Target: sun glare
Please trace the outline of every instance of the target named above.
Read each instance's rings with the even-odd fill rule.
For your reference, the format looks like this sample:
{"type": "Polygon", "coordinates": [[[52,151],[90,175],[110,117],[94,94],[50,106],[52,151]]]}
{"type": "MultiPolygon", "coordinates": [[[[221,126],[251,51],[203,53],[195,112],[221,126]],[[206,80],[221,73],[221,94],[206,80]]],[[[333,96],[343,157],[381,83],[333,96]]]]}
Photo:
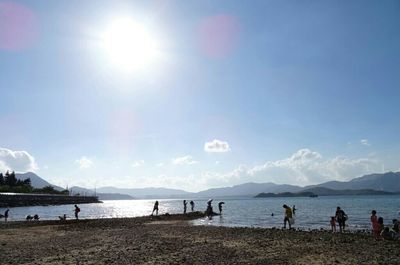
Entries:
{"type": "Polygon", "coordinates": [[[149,67],[155,60],[157,52],[156,42],[144,25],[137,23],[131,19],[127,18],[119,18],[121,19],[114,20],[106,29],[103,36],[104,47],[113,65],[124,71],[129,72],[140,70],[142,70],[149,67]]]}

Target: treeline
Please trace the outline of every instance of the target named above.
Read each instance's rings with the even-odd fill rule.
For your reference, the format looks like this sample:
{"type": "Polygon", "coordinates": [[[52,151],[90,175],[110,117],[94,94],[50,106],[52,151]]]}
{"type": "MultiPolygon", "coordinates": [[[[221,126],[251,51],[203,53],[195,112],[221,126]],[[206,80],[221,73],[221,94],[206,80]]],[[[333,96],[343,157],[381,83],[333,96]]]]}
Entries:
{"type": "Polygon", "coordinates": [[[17,179],[14,171],[10,173],[8,170],[4,175],[0,171],[0,192],[26,193],[34,193],[55,194],[59,194],[68,195],[70,191],[66,190],[60,191],[56,190],[51,186],[47,186],[39,189],[32,186],[30,178],[28,178],[24,180],[17,179]]]}

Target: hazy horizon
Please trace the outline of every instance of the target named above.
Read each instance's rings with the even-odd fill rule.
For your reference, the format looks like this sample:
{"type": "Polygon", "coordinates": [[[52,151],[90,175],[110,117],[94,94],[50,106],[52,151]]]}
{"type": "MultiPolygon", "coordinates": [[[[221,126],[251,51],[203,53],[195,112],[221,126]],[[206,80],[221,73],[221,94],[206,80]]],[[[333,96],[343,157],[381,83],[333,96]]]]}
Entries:
{"type": "Polygon", "coordinates": [[[147,187],[161,187],[195,191],[250,182],[285,184],[304,186],[332,180],[346,181],[366,174],[400,170],[400,110],[398,106],[400,77],[400,15],[400,2],[396,1],[254,1],[248,3],[240,1],[131,1],[22,1],[0,1],[0,96],[3,100],[0,110],[0,171],[34,172],[49,182],[59,186],[99,187],[104,186],[140,188],[147,187]]]}

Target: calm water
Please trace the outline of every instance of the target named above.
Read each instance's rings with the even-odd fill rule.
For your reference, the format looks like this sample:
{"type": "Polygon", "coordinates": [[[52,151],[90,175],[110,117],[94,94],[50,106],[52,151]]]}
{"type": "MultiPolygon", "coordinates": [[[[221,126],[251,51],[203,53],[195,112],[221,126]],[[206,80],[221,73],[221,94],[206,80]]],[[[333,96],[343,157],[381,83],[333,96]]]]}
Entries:
{"type": "MultiPolygon", "coordinates": [[[[392,218],[400,218],[400,196],[339,196],[325,197],[314,198],[261,198],[257,199],[251,198],[236,198],[216,199],[213,203],[214,211],[218,211],[217,203],[221,200],[225,202],[222,216],[216,216],[211,220],[203,218],[192,222],[196,225],[246,226],[251,227],[282,227],[283,211],[282,205],[286,204],[290,206],[296,205],[296,212],[295,227],[303,229],[310,229],[329,228],[330,216],[334,215],[336,207],[340,206],[349,216],[348,224],[350,229],[366,229],[370,228],[369,219],[371,210],[374,209],[384,218],[385,224],[391,224],[392,218]]],[[[80,218],[91,218],[130,217],[150,215],[155,200],[125,200],[123,201],[106,201],[100,204],[80,204],[81,211],[80,218]]],[[[42,219],[56,219],[65,213],[69,218],[73,218],[73,205],[63,205],[61,206],[43,206],[11,208],[9,220],[24,220],[27,214],[38,214],[42,219]]],[[[167,213],[183,213],[182,200],[169,200],[159,200],[159,214],[167,213]]],[[[198,199],[195,206],[195,210],[206,210],[206,200],[198,199]]],[[[4,212],[5,208],[0,208],[0,213],[4,212]]],[[[190,204],[187,208],[190,212],[190,204]]]]}

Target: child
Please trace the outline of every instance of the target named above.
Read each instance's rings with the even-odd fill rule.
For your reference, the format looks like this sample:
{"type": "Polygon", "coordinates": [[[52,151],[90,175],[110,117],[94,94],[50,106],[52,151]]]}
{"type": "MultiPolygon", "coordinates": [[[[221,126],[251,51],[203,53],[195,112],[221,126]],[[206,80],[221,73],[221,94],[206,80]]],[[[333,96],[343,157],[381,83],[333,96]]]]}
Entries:
{"type": "Polygon", "coordinates": [[[378,238],[380,237],[381,230],[382,228],[380,224],[378,222],[378,217],[376,215],[377,212],[374,210],[372,210],[371,215],[371,219],[370,217],[372,228],[372,232],[375,237],[378,238]]]}
{"type": "Polygon", "coordinates": [[[335,216],[331,216],[330,224],[331,226],[331,230],[332,232],[336,232],[336,223],[335,216]]]}

